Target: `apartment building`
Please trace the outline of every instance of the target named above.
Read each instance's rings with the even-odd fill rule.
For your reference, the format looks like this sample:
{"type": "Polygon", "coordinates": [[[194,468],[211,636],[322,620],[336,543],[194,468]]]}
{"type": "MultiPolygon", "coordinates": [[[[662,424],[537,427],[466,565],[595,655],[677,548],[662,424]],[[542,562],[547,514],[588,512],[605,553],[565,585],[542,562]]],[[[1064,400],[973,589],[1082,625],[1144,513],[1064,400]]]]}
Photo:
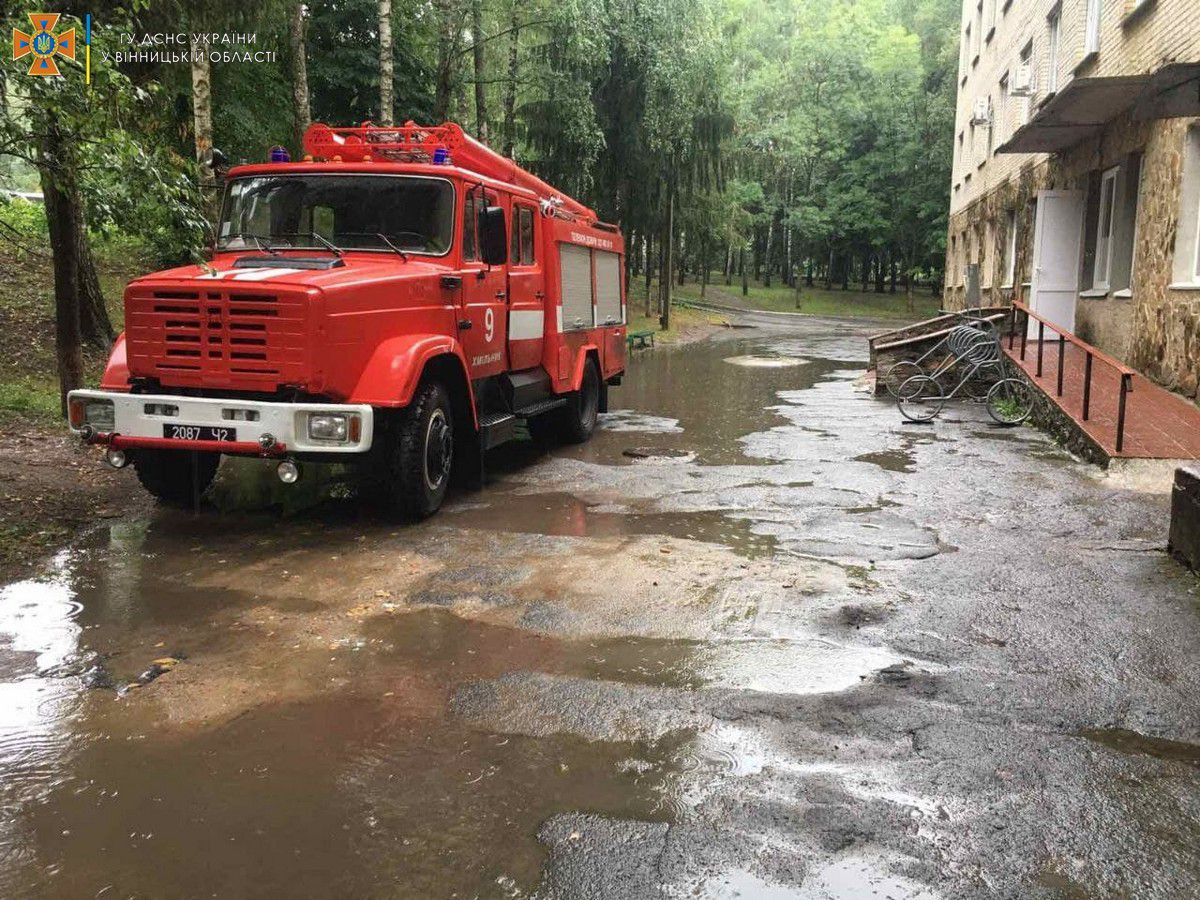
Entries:
{"type": "Polygon", "coordinates": [[[1030,304],[1032,309],[1174,390],[1196,397],[1200,369],[1200,0],[964,0],[946,277],[948,307],[1009,303],[1014,296],[1030,304]]]}

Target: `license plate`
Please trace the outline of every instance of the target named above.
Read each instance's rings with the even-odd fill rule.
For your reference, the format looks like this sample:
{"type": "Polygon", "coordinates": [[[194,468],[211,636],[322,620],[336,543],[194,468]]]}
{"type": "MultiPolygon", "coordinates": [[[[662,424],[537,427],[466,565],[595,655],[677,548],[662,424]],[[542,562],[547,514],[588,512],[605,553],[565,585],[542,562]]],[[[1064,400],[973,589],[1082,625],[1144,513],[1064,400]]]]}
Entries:
{"type": "Polygon", "coordinates": [[[163,424],[163,434],[165,438],[176,440],[195,441],[212,441],[231,442],[236,441],[236,430],[228,427],[202,426],[175,424],[163,424]]]}

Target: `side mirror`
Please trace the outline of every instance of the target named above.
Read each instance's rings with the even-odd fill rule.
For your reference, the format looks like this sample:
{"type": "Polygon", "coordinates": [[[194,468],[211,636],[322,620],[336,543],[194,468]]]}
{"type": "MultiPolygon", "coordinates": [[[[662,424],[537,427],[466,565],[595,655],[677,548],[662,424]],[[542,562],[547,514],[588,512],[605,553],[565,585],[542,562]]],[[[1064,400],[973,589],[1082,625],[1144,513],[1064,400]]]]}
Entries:
{"type": "Polygon", "coordinates": [[[480,210],[478,216],[478,231],[482,261],[489,266],[506,264],[507,258],[507,235],[505,213],[502,207],[487,207],[480,210]]]}
{"type": "Polygon", "coordinates": [[[229,161],[227,157],[220,149],[213,147],[211,150],[211,163],[215,178],[219,182],[223,182],[229,168],[229,161]]]}

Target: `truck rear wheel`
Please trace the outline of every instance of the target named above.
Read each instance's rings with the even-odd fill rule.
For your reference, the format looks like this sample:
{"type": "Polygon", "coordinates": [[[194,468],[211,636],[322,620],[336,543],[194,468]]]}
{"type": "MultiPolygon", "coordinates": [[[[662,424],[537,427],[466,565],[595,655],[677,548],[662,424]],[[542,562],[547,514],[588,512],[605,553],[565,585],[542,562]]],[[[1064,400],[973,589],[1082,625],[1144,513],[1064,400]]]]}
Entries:
{"type": "Polygon", "coordinates": [[[220,454],[210,452],[142,449],[132,452],[132,464],[143,487],[165,505],[176,507],[191,507],[194,497],[204,493],[213,482],[220,462],[220,454]]]}
{"type": "Polygon", "coordinates": [[[582,443],[589,439],[597,423],[600,404],[601,382],[599,370],[594,360],[590,356],[585,363],[580,389],[569,398],[566,407],[562,408],[561,429],[562,439],[569,443],[582,443]]]}
{"type": "Polygon", "coordinates": [[[531,434],[536,441],[547,445],[558,441],[568,443],[582,443],[589,439],[597,422],[600,404],[601,384],[598,368],[591,357],[586,360],[580,389],[566,397],[567,405],[530,419],[527,424],[531,434]]]}
{"type": "Polygon", "coordinates": [[[382,471],[376,480],[390,510],[407,518],[422,519],[437,511],[443,502],[449,483],[455,447],[453,411],[447,391],[439,382],[429,381],[419,387],[410,405],[398,413],[382,435],[383,447],[382,471]]]}

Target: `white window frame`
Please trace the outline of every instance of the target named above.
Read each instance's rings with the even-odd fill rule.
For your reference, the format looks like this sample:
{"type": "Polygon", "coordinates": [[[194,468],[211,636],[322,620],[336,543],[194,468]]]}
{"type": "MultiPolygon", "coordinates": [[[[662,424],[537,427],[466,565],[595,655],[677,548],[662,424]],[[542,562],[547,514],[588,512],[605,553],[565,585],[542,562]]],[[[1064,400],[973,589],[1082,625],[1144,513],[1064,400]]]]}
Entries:
{"type": "Polygon", "coordinates": [[[1050,13],[1048,17],[1048,39],[1047,62],[1048,71],[1047,92],[1051,94],[1056,93],[1058,84],[1059,52],[1060,48],[1062,8],[1060,3],[1050,13]]]}
{"type": "Polygon", "coordinates": [[[1102,176],[1099,197],[1093,278],[1093,289],[1108,291],[1110,286],[1113,251],[1113,239],[1115,231],[1117,197],[1116,193],[1117,177],[1120,167],[1116,166],[1105,171],[1102,176]],[[1107,213],[1107,233],[1105,231],[1107,213]]]}
{"type": "Polygon", "coordinates": [[[1085,42],[1084,50],[1086,56],[1100,51],[1100,31],[1102,10],[1101,8],[1102,0],[1087,0],[1087,5],[1085,19],[1085,42]]]}
{"type": "Polygon", "coordinates": [[[1192,268],[1192,282],[1200,287],[1200,202],[1197,202],[1195,210],[1197,224],[1196,233],[1196,243],[1192,268]]]}
{"type": "MultiPolygon", "coordinates": [[[[1033,44],[1031,39],[1019,53],[1019,61],[1022,66],[1032,66],[1033,54],[1033,44]]],[[[1028,96],[1022,97],[1021,118],[1021,124],[1027,124],[1031,118],[1032,106],[1032,98],[1028,96]]]]}
{"type": "Polygon", "coordinates": [[[1016,266],[1017,234],[1017,212],[1015,208],[1009,210],[1007,214],[1007,224],[1005,268],[1002,283],[1002,288],[1012,288],[1015,282],[1016,266]]]}

